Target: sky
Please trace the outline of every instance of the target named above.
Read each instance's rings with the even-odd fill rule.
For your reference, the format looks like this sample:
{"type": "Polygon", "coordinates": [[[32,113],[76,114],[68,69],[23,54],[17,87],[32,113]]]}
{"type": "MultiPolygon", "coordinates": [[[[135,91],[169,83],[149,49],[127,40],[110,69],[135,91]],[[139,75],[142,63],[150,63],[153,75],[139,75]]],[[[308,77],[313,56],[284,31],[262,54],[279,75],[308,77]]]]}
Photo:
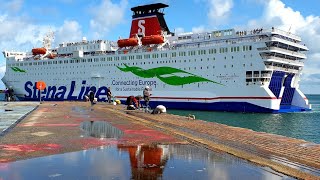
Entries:
{"type": "MultiPolygon", "coordinates": [[[[171,31],[180,32],[200,32],[221,29],[228,29],[232,28],[243,30],[258,28],[269,28],[274,27],[289,31],[302,37],[303,42],[308,46],[309,50],[300,82],[300,87],[305,94],[320,94],[320,48],[320,0],[158,0],[93,0],[89,1],[85,0],[48,0],[44,1],[32,0],[0,0],[0,51],[9,50],[30,51],[34,47],[41,47],[44,34],[51,30],[55,33],[54,47],[60,43],[71,41],[81,41],[83,36],[90,40],[97,39],[116,40],[120,37],[128,37],[130,30],[132,13],[130,9],[135,6],[153,3],[164,3],[170,6],[164,10],[167,25],[171,31]]],[[[0,78],[2,78],[5,71],[5,59],[1,53],[0,60],[0,78]]],[[[4,85],[0,81],[0,89],[4,89],[4,85]]]]}

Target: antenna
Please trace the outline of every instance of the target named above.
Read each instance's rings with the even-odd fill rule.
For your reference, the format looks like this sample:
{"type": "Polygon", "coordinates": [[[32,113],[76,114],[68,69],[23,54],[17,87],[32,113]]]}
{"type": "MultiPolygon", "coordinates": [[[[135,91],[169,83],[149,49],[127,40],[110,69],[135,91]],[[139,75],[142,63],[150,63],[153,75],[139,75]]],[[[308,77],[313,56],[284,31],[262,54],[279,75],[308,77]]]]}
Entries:
{"type": "Polygon", "coordinates": [[[43,46],[47,49],[51,49],[52,42],[54,39],[54,33],[51,29],[50,27],[49,31],[48,31],[43,39],[43,46]]]}
{"type": "Polygon", "coordinates": [[[292,23],[289,28],[288,33],[291,34],[291,31],[290,33],[292,25],[292,23]]]}

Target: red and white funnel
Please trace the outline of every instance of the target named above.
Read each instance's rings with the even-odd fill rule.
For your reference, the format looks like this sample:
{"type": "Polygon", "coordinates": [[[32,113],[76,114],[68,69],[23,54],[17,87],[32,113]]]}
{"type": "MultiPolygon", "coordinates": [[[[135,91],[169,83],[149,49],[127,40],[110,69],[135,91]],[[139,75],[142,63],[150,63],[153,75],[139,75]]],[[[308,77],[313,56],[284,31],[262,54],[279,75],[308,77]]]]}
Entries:
{"type": "Polygon", "coordinates": [[[146,36],[155,35],[161,35],[161,31],[165,32],[166,31],[168,35],[170,32],[165,21],[164,16],[163,9],[167,7],[168,7],[168,5],[160,3],[155,3],[157,4],[152,4],[141,6],[139,6],[131,8],[133,12],[131,29],[129,37],[131,38],[136,36],[137,33],[140,37],[142,35],[146,36]]]}

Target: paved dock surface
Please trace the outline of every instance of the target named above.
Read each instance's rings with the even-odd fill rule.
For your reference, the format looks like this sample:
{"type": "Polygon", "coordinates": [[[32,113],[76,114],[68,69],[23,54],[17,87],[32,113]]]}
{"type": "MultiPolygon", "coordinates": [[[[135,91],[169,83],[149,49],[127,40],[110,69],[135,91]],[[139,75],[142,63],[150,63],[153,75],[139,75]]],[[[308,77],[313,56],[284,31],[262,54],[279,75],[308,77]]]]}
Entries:
{"type": "Polygon", "coordinates": [[[279,172],[295,177],[305,179],[320,179],[319,175],[320,163],[320,145],[301,140],[244,129],[199,120],[195,120],[185,117],[167,114],[152,115],[141,111],[125,111],[123,106],[115,106],[103,104],[98,104],[94,106],[92,111],[89,103],[79,102],[56,102],[52,103],[46,102],[40,106],[26,117],[14,128],[0,138],[0,163],[10,162],[35,157],[45,156],[54,154],[77,151],[91,148],[115,144],[135,145],[140,144],[181,144],[192,143],[212,150],[226,152],[260,165],[269,167],[279,172]],[[100,139],[93,137],[94,133],[90,132],[90,128],[85,127],[102,122],[108,122],[113,127],[102,126],[108,128],[120,137],[117,141],[110,139],[100,139]],[[89,132],[85,132],[86,128],[89,132]]]}
{"type": "Polygon", "coordinates": [[[0,102],[0,135],[1,133],[3,134],[8,129],[14,127],[16,123],[23,118],[29,113],[37,107],[40,103],[38,102],[0,102]]]}
{"type": "Polygon", "coordinates": [[[111,124],[126,133],[121,139],[120,144],[132,145],[140,144],[165,143],[167,144],[181,142],[186,143],[173,137],[146,127],[142,125],[129,123],[126,120],[112,112],[99,111],[96,109],[92,111],[89,103],[69,102],[60,102],[56,103],[46,103],[42,104],[8,133],[0,139],[0,162],[7,162],[53,154],[69,152],[87,149],[95,147],[110,145],[119,143],[109,139],[102,140],[90,136],[80,128],[82,122],[106,122],[113,123],[111,124]]]}

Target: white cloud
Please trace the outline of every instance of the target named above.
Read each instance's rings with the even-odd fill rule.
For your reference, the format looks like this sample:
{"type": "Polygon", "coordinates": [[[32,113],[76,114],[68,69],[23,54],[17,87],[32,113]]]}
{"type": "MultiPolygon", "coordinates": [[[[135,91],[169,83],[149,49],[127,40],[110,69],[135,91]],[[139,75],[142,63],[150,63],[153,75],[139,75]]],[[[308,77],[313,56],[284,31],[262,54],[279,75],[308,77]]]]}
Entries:
{"type": "Polygon", "coordinates": [[[226,20],[228,20],[228,18],[231,12],[231,10],[233,7],[233,0],[208,0],[209,6],[209,10],[208,14],[209,20],[211,25],[216,26],[221,25],[219,24],[225,23],[226,20]]]}
{"type": "Polygon", "coordinates": [[[93,38],[99,38],[103,36],[107,33],[113,28],[124,21],[124,16],[125,12],[127,9],[127,4],[128,4],[127,0],[121,0],[119,4],[112,3],[112,1],[110,0],[103,0],[102,3],[96,6],[91,8],[91,12],[93,15],[93,19],[90,20],[90,24],[91,32],[93,32],[93,38]]]}
{"type": "Polygon", "coordinates": [[[41,45],[42,39],[43,35],[49,27],[47,26],[42,26],[34,25],[29,21],[26,19],[22,17],[10,17],[6,14],[2,15],[0,15],[0,23],[2,26],[0,30],[0,49],[3,50],[12,50],[19,47],[19,50],[24,50],[33,46],[40,45],[41,45]]]}
{"type": "Polygon", "coordinates": [[[36,25],[26,19],[22,17],[11,17],[10,19],[8,15],[0,15],[0,23],[3,25],[0,29],[0,49],[5,50],[29,50],[34,47],[42,46],[42,40],[46,33],[50,30],[55,31],[55,38],[57,43],[60,43],[64,41],[78,41],[82,39],[82,34],[80,24],[76,21],[72,21],[66,20],[61,27],[57,27],[45,25],[36,25]],[[19,49],[15,48],[19,47],[19,49]]]}
{"type": "Polygon", "coordinates": [[[58,44],[64,42],[76,42],[81,41],[82,37],[81,27],[77,21],[73,21],[65,20],[63,26],[57,29],[55,33],[55,40],[56,44],[58,44]]]}
{"type": "Polygon", "coordinates": [[[193,33],[202,33],[206,31],[205,27],[203,26],[199,26],[197,27],[193,27],[192,30],[193,33]]]}
{"type": "Polygon", "coordinates": [[[1,62],[0,65],[0,78],[4,75],[5,71],[5,66],[6,66],[5,62],[1,62]]]}
{"type": "MultiPolygon", "coordinates": [[[[30,51],[34,47],[41,47],[43,38],[49,30],[55,31],[56,44],[60,43],[63,41],[79,41],[82,39],[82,35],[81,28],[78,22],[74,21],[68,21],[67,19],[61,27],[53,27],[46,25],[37,25],[25,17],[16,16],[12,16],[7,14],[0,14],[0,22],[1,26],[0,31],[0,51],[7,50],[26,51],[30,51]]],[[[4,58],[1,53],[0,62],[0,79],[3,77],[5,69],[5,62],[4,58]]],[[[3,83],[0,80],[0,89],[3,89],[4,87],[3,83]]]]}
{"type": "Polygon", "coordinates": [[[185,32],[184,29],[185,28],[177,27],[179,28],[175,28],[174,31],[175,34],[180,34],[185,32]]]}
{"type": "Polygon", "coordinates": [[[307,16],[303,16],[300,12],[288,7],[280,0],[270,0],[264,1],[256,0],[263,5],[264,5],[264,9],[262,17],[258,19],[251,20],[248,24],[250,28],[256,28],[261,26],[270,28],[271,27],[276,27],[283,30],[288,31],[290,30],[291,33],[296,34],[302,37],[303,44],[304,42],[310,50],[307,55],[308,59],[306,60],[301,83],[304,84],[319,83],[319,79],[315,78],[314,74],[319,73],[320,61],[320,52],[318,48],[320,45],[320,17],[312,15],[307,16]],[[302,83],[305,81],[306,83],[302,83]]]}

